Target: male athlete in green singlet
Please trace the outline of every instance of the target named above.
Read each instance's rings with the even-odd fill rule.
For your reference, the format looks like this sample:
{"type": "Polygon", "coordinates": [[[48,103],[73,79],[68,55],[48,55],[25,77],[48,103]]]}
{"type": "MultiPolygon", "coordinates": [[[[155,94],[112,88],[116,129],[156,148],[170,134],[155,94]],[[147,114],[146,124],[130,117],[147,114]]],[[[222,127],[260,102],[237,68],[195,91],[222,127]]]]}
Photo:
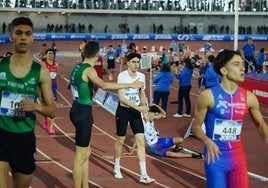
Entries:
{"type": "Polygon", "coordinates": [[[13,56],[4,58],[0,63],[0,187],[11,187],[8,183],[7,179],[9,170],[11,169],[13,183],[13,187],[18,188],[29,188],[35,168],[35,162],[36,142],[34,132],[36,121],[35,113],[37,112],[45,116],[53,118],[55,115],[55,105],[51,88],[51,80],[47,68],[33,61],[30,55],[30,47],[34,40],[33,31],[33,24],[29,18],[23,17],[17,17],[11,23],[10,39],[13,43],[13,56]],[[40,89],[42,91],[44,98],[44,104],[38,104],[36,100],[40,89]]]}

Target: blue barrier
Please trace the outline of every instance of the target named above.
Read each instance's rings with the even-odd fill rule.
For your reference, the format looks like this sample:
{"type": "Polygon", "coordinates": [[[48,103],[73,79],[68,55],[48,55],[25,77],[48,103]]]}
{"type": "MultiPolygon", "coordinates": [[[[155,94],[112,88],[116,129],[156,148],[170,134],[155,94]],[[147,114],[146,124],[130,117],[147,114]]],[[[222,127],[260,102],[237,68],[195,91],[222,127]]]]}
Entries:
{"type": "MultiPolygon", "coordinates": [[[[35,40],[38,41],[51,41],[56,40],[54,41],[64,40],[68,41],[73,40],[84,40],[82,39],[88,40],[92,38],[94,38],[100,40],[159,40],[172,40],[195,41],[231,41],[235,40],[233,35],[221,34],[117,34],[95,33],[34,33],[35,40]]],[[[268,36],[266,35],[239,35],[238,40],[241,41],[245,41],[250,37],[255,41],[268,41],[268,36]]],[[[10,41],[9,37],[6,33],[6,35],[0,35],[0,43],[9,43],[10,41]]]]}

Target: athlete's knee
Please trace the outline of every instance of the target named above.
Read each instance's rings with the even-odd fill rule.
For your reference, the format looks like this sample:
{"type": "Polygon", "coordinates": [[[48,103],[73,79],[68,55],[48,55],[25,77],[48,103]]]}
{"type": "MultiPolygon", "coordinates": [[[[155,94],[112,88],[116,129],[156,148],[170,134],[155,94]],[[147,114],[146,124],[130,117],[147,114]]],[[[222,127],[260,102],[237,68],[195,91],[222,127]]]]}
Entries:
{"type": "Polygon", "coordinates": [[[175,137],[173,138],[174,144],[182,144],[184,140],[183,138],[179,137],[175,137]]]}
{"type": "Polygon", "coordinates": [[[116,142],[116,144],[122,146],[123,145],[125,140],[125,136],[118,136],[116,142]]]}

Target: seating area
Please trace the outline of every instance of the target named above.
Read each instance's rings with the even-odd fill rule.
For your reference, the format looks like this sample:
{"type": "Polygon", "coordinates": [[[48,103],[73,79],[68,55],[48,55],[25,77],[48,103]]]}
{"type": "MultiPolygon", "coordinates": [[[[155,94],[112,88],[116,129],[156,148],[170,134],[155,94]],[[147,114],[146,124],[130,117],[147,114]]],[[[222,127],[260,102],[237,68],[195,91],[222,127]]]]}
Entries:
{"type": "MultiPolygon", "coordinates": [[[[128,10],[163,11],[176,11],[213,12],[233,12],[235,9],[235,5],[234,0],[213,0],[209,1],[205,0],[29,0],[0,0],[0,7],[5,8],[35,8],[74,9],[86,9],[109,10],[128,10]]],[[[239,6],[239,11],[244,12],[267,12],[268,2],[267,0],[245,0],[240,2],[239,6]]]]}

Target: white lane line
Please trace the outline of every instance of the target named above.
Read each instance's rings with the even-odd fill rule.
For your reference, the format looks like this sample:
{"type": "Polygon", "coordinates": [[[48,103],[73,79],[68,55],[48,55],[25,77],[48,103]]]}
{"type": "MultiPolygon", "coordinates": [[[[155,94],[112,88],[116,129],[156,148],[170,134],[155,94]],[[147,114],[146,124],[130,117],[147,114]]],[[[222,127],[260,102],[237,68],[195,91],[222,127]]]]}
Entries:
{"type": "MultiPolygon", "coordinates": [[[[65,170],[71,173],[72,173],[72,170],[71,170],[65,166],[58,162],[54,160],[39,149],[37,147],[37,151],[42,155],[55,164],[65,170]]],[[[101,188],[105,188],[103,187],[102,186],[95,183],[89,180],[88,181],[89,183],[94,185],[95,186],[101,188]]]]}

